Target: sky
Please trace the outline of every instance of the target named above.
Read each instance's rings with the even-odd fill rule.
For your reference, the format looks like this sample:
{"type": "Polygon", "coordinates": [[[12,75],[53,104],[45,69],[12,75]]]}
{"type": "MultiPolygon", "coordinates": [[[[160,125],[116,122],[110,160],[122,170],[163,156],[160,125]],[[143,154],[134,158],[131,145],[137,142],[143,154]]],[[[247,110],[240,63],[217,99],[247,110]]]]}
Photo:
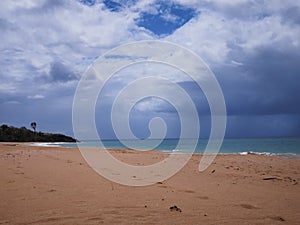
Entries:
{"type": "MultiPolygon", "coordinates": [[[[207,64],[216,77],[223,92],[227,111],[227,120],[226,137],[247,137],[300,136],[300,5],[300,1],[260,0],[177,0],[170,1],[152,0],[27,0],[18,1],[1,0],[0,5],[0,123],[19,127],[24,126],[30,128],[31,121],[37,121],[37,131],[62,133],[73,136],[72,117],[72,106],[75,92],[79,81],[91,64],[108,51],[120,45],[135,41],[158,40],[177,44],[194,52],[207,64]]],[[[181,86],[191,97],[195,103],[201,124],[201,137],[207,137],[210,132],[210,112],[208,104],[201,90],[192,80],[172,68],[160,65],[142,65],[125,69],[114,76],[107,84],[102,93],[104,97],[96,103],[96,123],[99,134],[103,139],[116,138],[110,122],[110,116],[113,99],[121,88],[126,86],[130,81],[143,75],[156,74],[166,77],[181,86]]],[[[129,121],[133,133],[140,138],[150,137],[148,125],[151,118],[159,116],[164,119],[168,127],[167,138],[178,137],[180,130],[178,114],[172,105],[162,99],[151,97],[139,101],[131,112],[129,121]]],[[[142,86],[135,91],[138,93],[144,91],[142,86]]],[[[185,104],[179,100],[177,104],[185,104]]]]}

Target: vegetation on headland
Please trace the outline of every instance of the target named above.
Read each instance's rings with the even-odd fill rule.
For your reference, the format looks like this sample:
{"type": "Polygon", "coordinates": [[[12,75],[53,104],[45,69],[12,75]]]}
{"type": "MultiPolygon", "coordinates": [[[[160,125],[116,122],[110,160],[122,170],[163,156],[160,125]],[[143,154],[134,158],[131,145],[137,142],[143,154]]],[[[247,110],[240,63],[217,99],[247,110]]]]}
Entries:
{"type": "Polygon", "coordinates": [[[0,142],[76,142],[76,139],[73,138],[62,134],[55,134],[47,133],[32,131],[28,129],[25,127],[18,128],[4,124],[0,127],[0,142]]]}

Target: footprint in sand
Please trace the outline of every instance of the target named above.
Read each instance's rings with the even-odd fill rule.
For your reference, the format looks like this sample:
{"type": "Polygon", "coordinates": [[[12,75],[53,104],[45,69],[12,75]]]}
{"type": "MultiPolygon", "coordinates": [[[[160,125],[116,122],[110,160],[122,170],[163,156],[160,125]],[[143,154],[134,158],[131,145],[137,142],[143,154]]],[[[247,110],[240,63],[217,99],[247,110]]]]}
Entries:
{"type": "Polygon", "coordinates": [[[24,175],[24,172],[15,172],[16,175],[24,175]]]}
{"type": "Polygon", "coordinates": [[[168,188],[168,186],[163,185],[161,186],[157,186],[160,188],[168,188]]]}
{"type": "Polygon", "coordinates": [[[190,193],[195,193],[195,191],[189,190],[179,190],[179,192],[190,193]]]}
{"type": "Polygon", "coordinates": [[[269,217],[270,219],[278,221],[285,221],[285,219],[279,216],[275,216],[273,217],[269,217]]]}
{"type": "Polygon", "coordinates": [[[258,207],[248,204],[240,204],[240,206],[246,209],[260,209],[258,207]]]}
{"type": "Polygon", "coordinates": [[[206,196],[197,196],[197,198],[204,200],[208,200],[210,198],[206,196]]]}
{"type": "Polygon", "coordinates": [[[95,221],[102,222],[103,220],[103,218],[101,217],[91,217],[93,218],[88,218],[87,221],[95,221]]]}
{"type": "Polygon", "coordinates": [[[169,208],[171,212],[175,212],[174,211],[178,212],[182,212],[182,210],[178,207],[175,205],[173,206],[172,206],[169,208]]]}

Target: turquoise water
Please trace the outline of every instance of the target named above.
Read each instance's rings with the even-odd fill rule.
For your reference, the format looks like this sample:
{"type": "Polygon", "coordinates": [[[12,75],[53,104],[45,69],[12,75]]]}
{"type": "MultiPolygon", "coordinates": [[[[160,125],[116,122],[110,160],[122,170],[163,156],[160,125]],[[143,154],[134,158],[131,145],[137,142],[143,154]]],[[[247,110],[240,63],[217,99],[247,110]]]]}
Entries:
{"type": "MultiPolygon", "coordinates": [[[[254,138],[252,139],[224,139],[219,153],[224,154],[244,154],[251,153],[271,155],[276,155],[282,157],[300,157],[300,138],[254,138]]],[[[83,141],[79,143],[56,143],[56,145],[67,147],[77,147],[77,145],[84,147],[104,147],[108,149],[119,148],[128,148],[123,144],[119,141],[115,140],[105,140],[101,143],[98,141],[83,141]]],[[[197,145],[194,153],[203,153],[206,147],[208,140],[206,139],[186,139],[182,141],[181,149],[176,149],[176,153],[184,153],[183,149],[184,150],[188,150],[193,149],[193,144],[196,140],[197,145]]],[[[176,147],[178,143],[178,139],[165,139],[154,149],[159,150],[166,152],[173,152],[176,147]]],[[[147,150],[152,149],[152,148],[147,147],[152,145],[156,140],[145,140],[135,148],[147,150]]],[[[127,141],[128,144],[134,145],[136,141],[127,141]]]]}

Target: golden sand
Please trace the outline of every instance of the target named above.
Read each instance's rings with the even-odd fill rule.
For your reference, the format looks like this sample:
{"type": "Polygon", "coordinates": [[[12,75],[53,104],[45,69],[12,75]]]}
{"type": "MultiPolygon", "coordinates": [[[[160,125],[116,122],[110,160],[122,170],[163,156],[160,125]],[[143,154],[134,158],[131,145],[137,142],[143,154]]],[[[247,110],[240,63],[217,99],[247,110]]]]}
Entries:
{"type": "MultiPolygon", "coordinates": [[[[288,159],[265,156],[251,155],[244,156],[238,155],[218,155],[213,164],[205,172],[199,172],[197,168],[202,155],[194,155],[186,166],[178,173],[168,180],[146,187],[132,187],[120,185],[107,180],[93,171],[83,159],[78,149],[28,146],[22,144],[0,143],[0,224],[231,224],[300,224],[300,159],[288,159]]],[[[154,151],[144,152],[125,150],[116,150],[112,153],[117,159],[138,165],[144,165],[159,161],[167,155],[154,151]]]]}

